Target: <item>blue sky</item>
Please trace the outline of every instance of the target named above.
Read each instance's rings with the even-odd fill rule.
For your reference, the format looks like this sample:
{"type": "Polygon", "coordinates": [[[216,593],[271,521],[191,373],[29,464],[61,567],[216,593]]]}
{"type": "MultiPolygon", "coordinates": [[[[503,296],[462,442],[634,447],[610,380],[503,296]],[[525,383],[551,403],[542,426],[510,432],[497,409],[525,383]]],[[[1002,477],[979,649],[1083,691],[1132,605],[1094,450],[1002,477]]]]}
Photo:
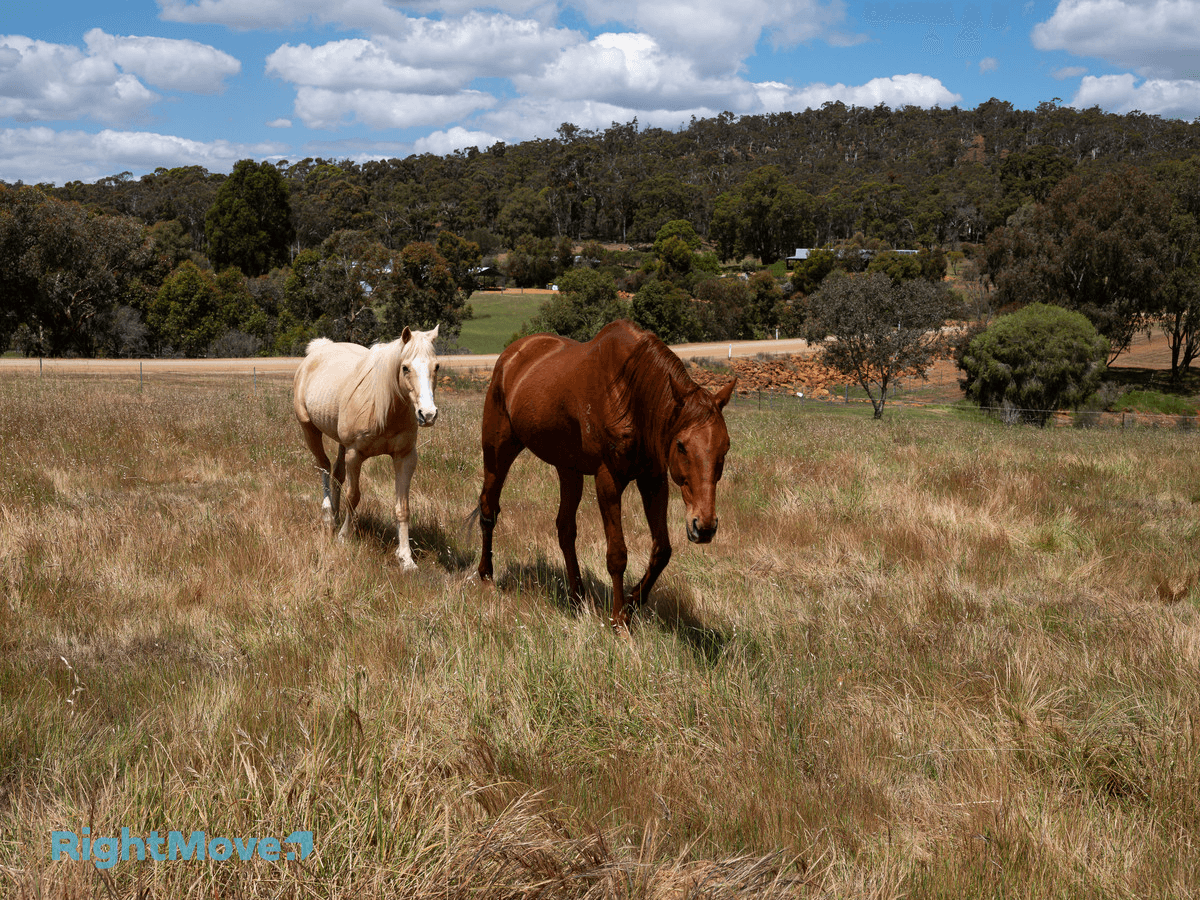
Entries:
{"type": "Polygon", "coordinates": [[[1200,0],[1039,0],[1032,2],[793,0],[500,0],[495,4],[382,0],[114,0],[100,3],[0,0],[0,180],[62,183],[191,164],[226,173],[238,159],[384,158],[551,137],[563,122],[600,130],[615,122],[672,128],[726,111],[739,115],[804,109],[832,101],[863,106],[973,107],[993,96],[1030,110],[1043,100],[1120,112],[1133,110],[1189,120],[1200,117],[1200,0]]]}

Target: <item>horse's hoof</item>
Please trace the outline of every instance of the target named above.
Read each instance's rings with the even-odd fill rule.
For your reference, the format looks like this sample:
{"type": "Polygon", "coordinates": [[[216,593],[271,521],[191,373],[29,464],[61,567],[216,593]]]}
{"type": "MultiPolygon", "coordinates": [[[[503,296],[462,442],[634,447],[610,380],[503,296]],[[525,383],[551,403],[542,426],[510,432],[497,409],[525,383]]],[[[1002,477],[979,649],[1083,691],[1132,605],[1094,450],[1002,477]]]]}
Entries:
{"type": "Polygon", "coordinates": [[[406,572],[416,571],[418,568],[417,564],[410,558],[402,557],[398,557],[398,562],[402,570],[406,572]]]}

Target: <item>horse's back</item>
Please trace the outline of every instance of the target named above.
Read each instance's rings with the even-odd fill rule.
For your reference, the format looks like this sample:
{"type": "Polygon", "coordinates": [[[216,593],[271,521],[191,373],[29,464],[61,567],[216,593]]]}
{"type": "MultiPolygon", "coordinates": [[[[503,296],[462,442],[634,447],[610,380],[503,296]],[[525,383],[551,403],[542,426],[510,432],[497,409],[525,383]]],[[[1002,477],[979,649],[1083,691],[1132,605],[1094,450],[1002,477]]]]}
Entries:
{"type": "MultiPolygon", "coordinates": [[[[547,463],[569,466],[592,475],[610,441],[608,410],[620,367],[621,347],[615,347],[610,324],[593,340],[582,343],[553,334],[532,334],[513,343],[498,358],[486,401],[491,413],[485,417],[485,427],[497,427],[500,420],[522,444],[547,463]]],[[[623,334],[615,334],[618,344],[623,334]]]]}
{"type": "Polygon", "coordinates": [[[294,404],[296,415],[301,422],[311,422],[324,433],[336,437],[340,402],[344,388],[359,364],[368,353],[367,348],[352,343],[334,342],[323,337],[309,342],[305,356],[297,370],[294,382],[294,404]]]}
{"type": "Polygon", "coordinates": [[[495,401],[501,403],[509,414],[526,420],[540,416],[570,413],[561,405],[581,389],[587,374],[585,344],[553,334],[535,334],[520,339],[507,347],[498,359],[494,370],[490,393],[495,401]]]}

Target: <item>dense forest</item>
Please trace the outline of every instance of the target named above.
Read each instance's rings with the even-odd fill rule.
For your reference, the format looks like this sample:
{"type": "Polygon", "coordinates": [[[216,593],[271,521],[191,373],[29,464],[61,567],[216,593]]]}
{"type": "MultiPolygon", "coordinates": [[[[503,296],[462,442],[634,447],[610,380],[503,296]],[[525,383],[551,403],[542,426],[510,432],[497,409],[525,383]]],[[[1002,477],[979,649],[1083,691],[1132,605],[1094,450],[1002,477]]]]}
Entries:
{"type": "Polygon", "coordinates": [[[357,163],[322,159],[239,164],[229,176],[191,166],[59,186],[0,185],[0,344],[29,353],[98,355],[292,353],[317,332],[364,342],[387,336],[405,322],[424,327],[439,319],[453,337],[483,264],[495,264],[513,284],[542,284],[581,262],[609,273],[622,289],[660,298],[642,305],[660,317],[662,302],[694,304],[675,337],[740,337],[802,326],[804,296],[848,257],[843,248],[924,250],[911,275],[930,278],[930,261],[963,254],[992,301],[1050,300],[1093,310],[1118,350],[1125,333],[1176,312],[1188,333],[1198,251],[1191,236],[1200,207],[1200,125],[1135,113],[1118,115],[1045,103],[1030,112],[992,99],[972,110],[826,106],[806,112],[693,120],[675,131],[640,127],[636,120],[595,133],[564,123],[553,138],[452,153],[357,163]],[[713,284],[723,274],[771,266],[797,248],[831,248],[831,254],[786,275],[776,264],[773,281],[734,289],[713,284]],[[1079,262],[1083,246],[1102,247],[1106,261],[1079,262]],[[1113,266],[1138,269],[1113,285],[1113,266]]]}

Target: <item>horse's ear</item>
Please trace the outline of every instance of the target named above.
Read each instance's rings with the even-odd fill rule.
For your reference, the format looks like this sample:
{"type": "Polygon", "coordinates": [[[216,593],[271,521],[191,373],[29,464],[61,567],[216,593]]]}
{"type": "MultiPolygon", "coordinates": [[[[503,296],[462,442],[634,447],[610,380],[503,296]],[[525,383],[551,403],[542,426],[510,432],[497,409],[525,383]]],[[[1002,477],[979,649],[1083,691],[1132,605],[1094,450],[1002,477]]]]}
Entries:
{"type": "Polygon", "coordinates": [[[440,323],[438,323],[433,330],[428,333],[428,335],[431,341],[437,338],[440,327],[440,323]]]}
{"type": "Polygon", "coordinates": [[[402,343],[407,344],[411,340],[412,334],[409,327],[405,326],[402,332],[401,337],[402,343]]]}
{"type": "Polygon", "coordinates": [[[695,389],[694,385],[690,387],[672,378],[669,381],[674,400],[677,405],[683,404],[687,396],[695,389]]]}
{"type": "Polygon", "coordinates": [[[714,399],[719,410],[723,409],[727,404],[731,398],[737,383],[736,378],[729,382],[720,390],[716,393],[714,399]]]}

